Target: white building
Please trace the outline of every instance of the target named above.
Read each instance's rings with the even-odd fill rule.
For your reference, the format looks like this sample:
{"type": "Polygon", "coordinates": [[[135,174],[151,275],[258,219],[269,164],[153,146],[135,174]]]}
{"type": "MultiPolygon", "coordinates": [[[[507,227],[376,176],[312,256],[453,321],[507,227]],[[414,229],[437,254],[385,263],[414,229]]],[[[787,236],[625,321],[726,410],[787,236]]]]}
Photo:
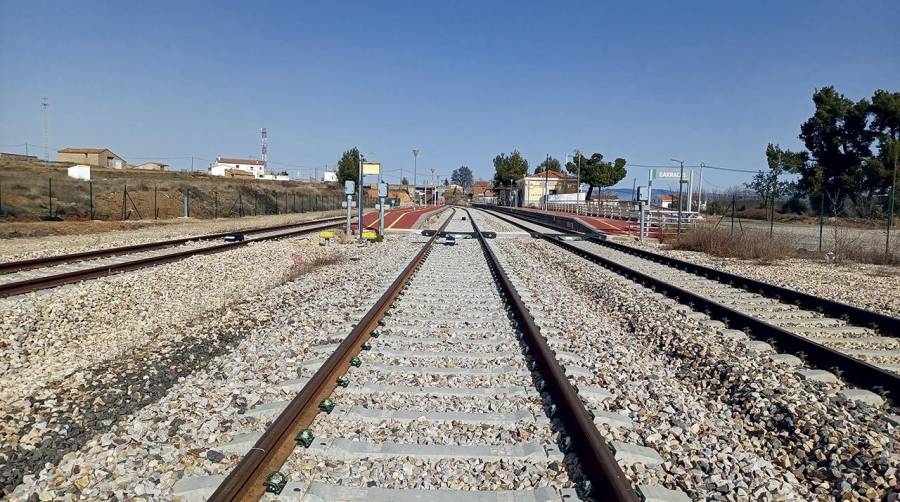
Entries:
{"type": "Polygon", "coordinates": [[[325,171],[323,174],[322,181],[325,182],[337,182],[338,180],[337,173],[334,171],[325,171]]]}
{"type": "Polygon", "coordinates": [[[228,158],[217,156],[216,162],[209,167],[209,174],[216,176],[226,176],[229,171],[235,170],[247,172],[257,178],[264,178],[266,174],[266,169],[265,162],[261,160],[248,159],[228,158]]]}

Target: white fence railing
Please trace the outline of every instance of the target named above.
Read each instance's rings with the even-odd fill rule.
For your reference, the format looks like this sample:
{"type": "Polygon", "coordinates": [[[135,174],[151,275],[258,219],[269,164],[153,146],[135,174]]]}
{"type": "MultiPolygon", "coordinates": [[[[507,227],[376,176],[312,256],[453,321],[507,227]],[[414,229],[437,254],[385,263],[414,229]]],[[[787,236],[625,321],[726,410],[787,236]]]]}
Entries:
{"type": "MultiPolygon", "coordinates": [[[[548,210],[553,211],[608,219],[621,220],[628,223],[622,226],[623,230],[630,234],[639,235],[641,228],[641,212],[638,204],[631,201],[620,201],[596,200],[597,201],[563,202],[549,202],[548,210]]],[[[673,235],[677,232],[679,217],[677,209],[670,209],[652,206],[644,210],[644,224],[645,234],[655,238],[664,235],[673,235]]],[[[698,219],[699,213],[695,212],[681,211],[681,226],[683,231],[691,226],[698,219]]]]}

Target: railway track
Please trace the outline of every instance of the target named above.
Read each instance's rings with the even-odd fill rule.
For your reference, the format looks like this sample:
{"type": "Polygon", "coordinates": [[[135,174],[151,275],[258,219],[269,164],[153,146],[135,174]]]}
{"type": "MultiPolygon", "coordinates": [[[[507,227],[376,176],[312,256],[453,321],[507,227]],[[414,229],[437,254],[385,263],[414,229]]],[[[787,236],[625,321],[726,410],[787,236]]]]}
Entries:
{"type": "Polygon", "coordinates": [[[539,221],[506,211],[487,211],[495,217],[650,288],[678,303],[686,304],[700,316],[708,315],[723,322],[721,335],[745,340],[751,350],[793,367],[802,378],[822,382],[837,382],[839,377],[860,388],[847,388],[840,391],[847,398],[879,406],[887,399],[896,403],[900,393],[900,339],[897,331],[900,320],[847,305],[709,269],[580,233],[561,225],[539,221]],[[803,368],[804,362],[817,369],[803,368]]]}
{"type": "Polygon", "coordinates": [[[565,367],[558,362],[548,342],[561,334],[542,336],[526,306],[531,293],[505,275],[503,264],[468,213],[455,210],[346,338],[326,337],[312,349],[322,357],[306,362],[298,380],[282,384],[303,387],[293,400],[262,404],[246,411],[247,416],[269,427],[237,436],[228,444],[214,446],[219,452],[245,454],[227,477],[184,478],[174,488],[174,496],[190,500],[255,500],[269,492],[283,500],[570,500],[574,499],[639,500],[639,493],[668,500],[685,500],[684,494],[655,486],[632,487],[619,465],[655,453],[646,448],[625,444],[606,445],[595,427],[596,419],[589,410],[610,395],[606,389],[583,385],[579,390],[569,380],[579,371],[578,354],[567,354],[565,367]],[[439,245],[441,232],[457,235],[456,245],[439,245]]]}
{"type": "Polygon", "coordinates": [[[332,217],[248,230],[241,233],[250,236],[242,241],[213,244],[209,242],[236,232],[220,233],[70,254],[0,264],[0,271],[7,273],[0,275],[0,297],[11,296],[101,277],[132,270],[173,262],[196,255],[217,253],[237,248],[254,242],[291,237],[338,226],[347,220],[343,217],[332,217]],[[187,248],[174,251],[170,248],[177,247],[187,248]]]}

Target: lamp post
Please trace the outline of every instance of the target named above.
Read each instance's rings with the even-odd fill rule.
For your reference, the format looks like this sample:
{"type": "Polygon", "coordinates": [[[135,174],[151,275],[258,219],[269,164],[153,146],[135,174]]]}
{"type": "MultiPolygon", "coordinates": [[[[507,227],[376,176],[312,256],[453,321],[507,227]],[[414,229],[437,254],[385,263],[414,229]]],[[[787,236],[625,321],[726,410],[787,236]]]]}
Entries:
{"type": "Polygon", "coordinates": [[[677,237],[675,238],[680,239],[681,230],[682,222],[682,207],[683,185],[684,181],[683,177],[684,171],[684,161],[673,159],[669,159],[672,161],[680,164],[679,190],[678,205],[677,237]]]}
{"type": "MultiPolygon", "coordinates": [[[[414,193],[418,192],[417,191],[417,158],[421,150],[417,148],[413,148],[412,151],[414,158],[414,193]]],[[[418,205],[418,195],[416,198],[416,205],[418,205]]]]}
{"type": "Polygon", "coordinates": [[[581,157],[583,156],[583,152],[579,149],[575,149],[574,152],[576,156],[577,162],[577,174],[576,197],[576,206],[580,199],[580,169],[581,157]]]}

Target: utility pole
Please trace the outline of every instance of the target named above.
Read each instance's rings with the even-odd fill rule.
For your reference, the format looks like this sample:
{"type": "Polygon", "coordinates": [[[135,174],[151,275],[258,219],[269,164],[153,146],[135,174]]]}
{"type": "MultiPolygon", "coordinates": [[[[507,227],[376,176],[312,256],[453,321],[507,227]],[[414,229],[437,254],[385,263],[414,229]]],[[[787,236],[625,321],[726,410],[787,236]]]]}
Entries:
{"type": "Polygon", "coordinates": [[[47,114],[49,103],[47,97],[43,97],[41,102],[43,119],[43,135],[44,149],[45,167],[48,167],[49,159],[48,131],[48,125],[47,114]]]}
{"type": "Polygon", "coordinates": [[[546,156],[544,171],[545,175],[544,178],[544,209],[545,211],[549,210],[549,196],[548,189],[549,161],[550,157],[548,153],[546,156]]]}
{"type": "Polygon", "coordinates": [[[581,188],[580,173],[581,157],[583,156],[583,152],[579,149],[576,149],[575,152],[577,159],[577,174],[576,197],[576,206],[580,199],[580,190],[581,188]]]}
{"type": "Polygon", "coordinates": [[[700,174],[698,190],[698,205],[697,207],[699,213],[703,209],[702,202],[702,197],[703,175],[703,171],[705,166],[702,161],[700,164],[700,174]]]}
{"type": "Polygon", "coordinates": [[[684,171],[684,161],[673,159],[669,159],[680,164],[679,190],[678,205],[678,213],[677,230],[677,234],[676,238],[680,239],[681,230],[682,224],[682,211],[683,199],[682,201],[683,193],[683,187],[684,181],[683,177],[684,171]]]}
{"type": "Polygon", "coordinates": [[[888,217],[886,237],[885,255],[890,255],[890,237],[892,222],[894,215],[894,201],[897,182],[898,160],[898,154],[900,154],[900,144],[894,141],[894,166],[892,180],[891,190],[888,203],[888,217]]]}

